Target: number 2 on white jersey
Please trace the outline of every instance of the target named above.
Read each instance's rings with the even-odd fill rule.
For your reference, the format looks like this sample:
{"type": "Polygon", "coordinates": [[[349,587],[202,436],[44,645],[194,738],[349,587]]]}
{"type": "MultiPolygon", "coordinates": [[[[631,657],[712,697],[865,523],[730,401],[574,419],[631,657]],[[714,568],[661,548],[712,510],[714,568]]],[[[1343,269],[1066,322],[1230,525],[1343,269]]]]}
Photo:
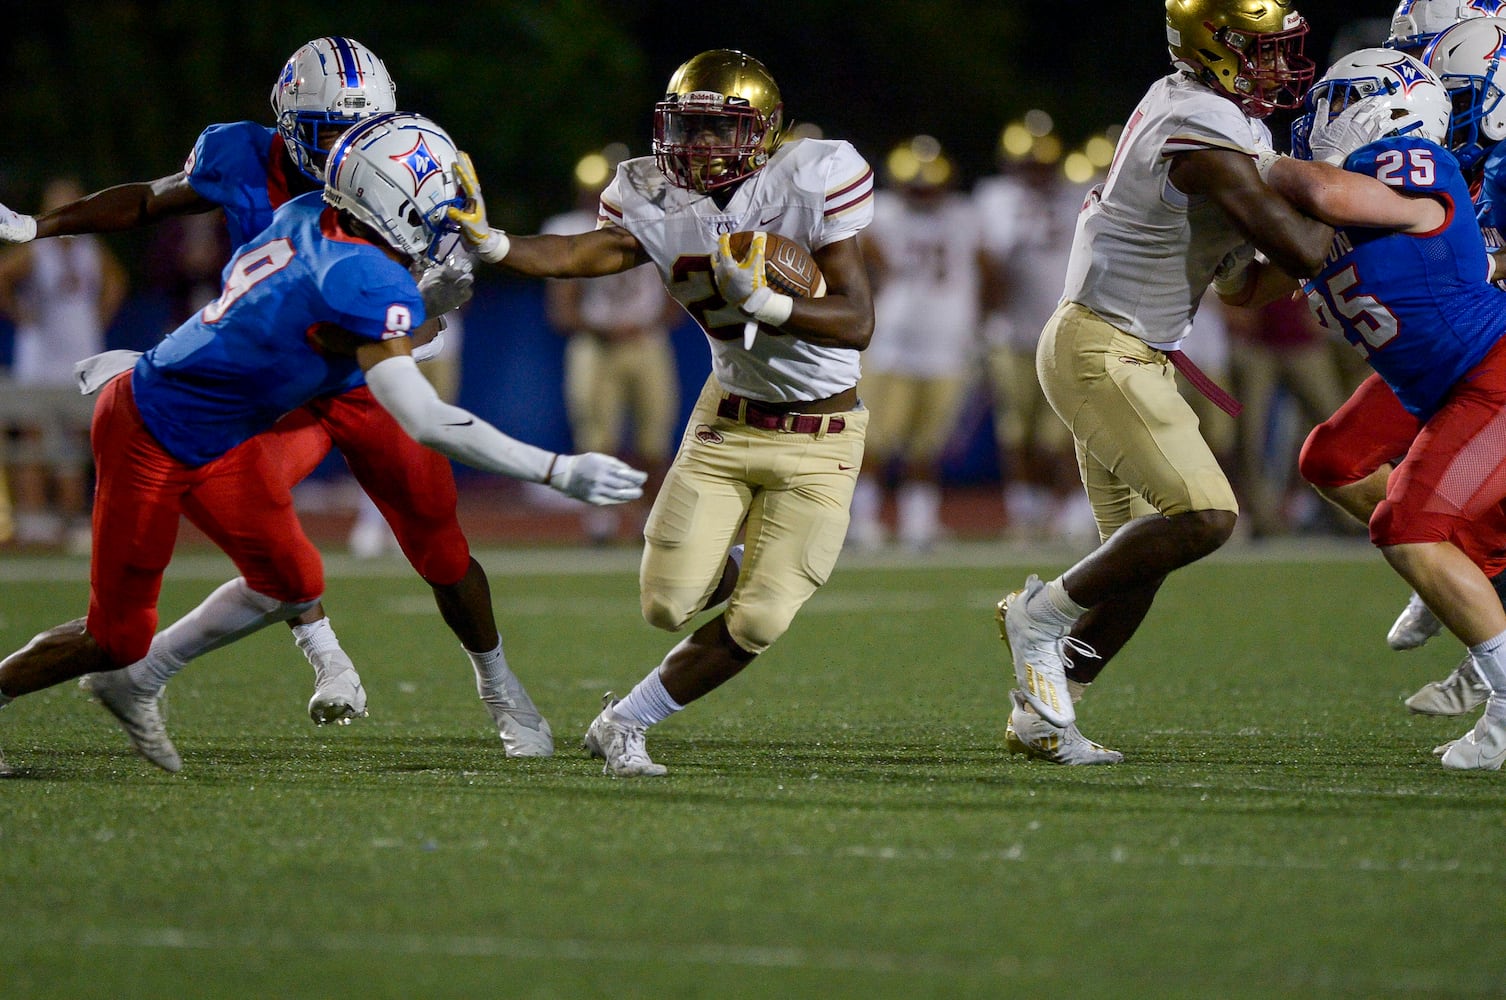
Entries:
{"type": "Polygon", "coordinates": [[[232,305],[261,281],[287,267],[297,254],[288,238],[279,238],[259,247],[248,250],[238,257],[227,279],[222,295],[203,309],[202,318],[205,323],[216,323],[232,305]]]}

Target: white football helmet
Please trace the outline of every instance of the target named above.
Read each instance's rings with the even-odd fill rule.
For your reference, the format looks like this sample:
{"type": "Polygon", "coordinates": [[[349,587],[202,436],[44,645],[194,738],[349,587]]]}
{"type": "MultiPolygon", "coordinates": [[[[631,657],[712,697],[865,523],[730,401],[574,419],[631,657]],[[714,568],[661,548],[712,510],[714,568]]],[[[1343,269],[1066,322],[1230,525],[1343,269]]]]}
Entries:
{"type": "Polygon", "coordinates": [[[1506,0],[1400,0],[1392,18],[1391,33],[1384,47],[1396,49],[1421,57],[1423,49],[1439,33],[1463,20],[1506,13],[1506,0]]]}
{"type": "Polygon", "coordinates": [[[448,134],[431,120],[416,114],[393,113],[367,118],[344,133],[331,149],[326,166],[325,201],[375,230],[392,247],[417,264],[442,262],[454,250],[458,228],[446,212],[451,206],[463,207],[466,199],[456,177],[457,149],[448,134]]]}
{"type": "Polygon", "coordinates": [[[270,97],[278,129],[297,167],[313,180],[323,183],[327,147],[321,144],[320,130],[331,126],[340,131],[362,119],[396,110],[395,86],[383,62],[360,42],[344,37],[324,37],[305,44],[290,57],[273,88],[270,97]]]}
{"type": "Polygon", "coordinates": [[[1394,135],[1415,135],[1442,145],[1447,135],[1451,106],[1449,94],[1433,71],[1417,59],[1391,48],[1366,48],[1339,59],[1307,94],[1302,115],[1292,125],[1293,155],[1341,165],[1351,152],[1369,143],[1394,135]]]}
{"type": "Polygon", "coordinates": [[[1451,95],[1453,108],[1447,144],[1466,169],[1475,165],[1496,142],[1506,137],[1506,23],[1506,18],[1486,17],[1461,22],[1439,34],[1426,49],[1424,61],[1438,76],[1451,95]]]}

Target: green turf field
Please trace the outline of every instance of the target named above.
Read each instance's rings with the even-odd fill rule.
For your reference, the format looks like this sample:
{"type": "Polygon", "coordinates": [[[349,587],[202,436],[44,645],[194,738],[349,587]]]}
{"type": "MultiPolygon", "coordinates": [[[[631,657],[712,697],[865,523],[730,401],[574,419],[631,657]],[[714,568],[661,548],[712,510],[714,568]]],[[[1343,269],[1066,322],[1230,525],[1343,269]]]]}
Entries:
{"type": "MultiPolygon", "coordinates": [[[[1355,556],[1261,559],[1231,549],[1172,578],[1145,629],[1079,709],[1084,731],[1128,755],[1118,767],[1073,770],[1006,757],[1001,748],[1008,682],[990,604],[1031,570],[1059,571],[1063,559],[971,553],[968,565],[905,567],[847,560],[782,641],[746,674],[649,735],[667,779],[606,779],[577,746],[607,687],[624,694],[672,641],[640,622],[631,556],[485,552],[510,660],[554,725],[560,753],[549,761],[506,761],[462,659],[416,578],[332,561],[327,604],[371,696],[371,717],[346,728],[315,729],[303,715],[312,674],[280,626],[194,664],[170,689],[169,722],[186,765],[172,777],[136,758],[111,720],[71,685],[23,699],[0,713],[0,745],[17,774],[0,785],[0,997],[42,997],[1240,997],[1482,997],[1506,993],[1502,892],[1506,887],[1506,773],[1445,773],[1429,751],[1473,722],[1408,716],[1400,699],[1453,666],[1460,648],[1447,636],[1412,654],[1390,653],[1382,638],[1407,591],[1374,554],[1352,545],[1355,556]]],[[[41,628],[84,612],[83,563],[0,563],[0,645],[9,652],[41,628]]],[[[163,613],[184,612],[224,571],[212,557],[174,569],[163,613]]]]}

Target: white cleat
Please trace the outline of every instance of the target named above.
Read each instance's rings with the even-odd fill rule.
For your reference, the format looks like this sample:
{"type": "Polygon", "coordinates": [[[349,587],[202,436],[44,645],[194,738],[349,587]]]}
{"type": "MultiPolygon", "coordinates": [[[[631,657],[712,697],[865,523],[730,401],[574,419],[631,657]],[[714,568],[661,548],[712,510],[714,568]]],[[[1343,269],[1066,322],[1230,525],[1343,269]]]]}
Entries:
{"type": "Polygon", "coordinates": [[[1443,629],[1442,623],[1426,605],[1415,591],[1410,597],[1407,604],[1393,624],[1387,635],[1387,643],[1393,650],[1402,651],[1419,648],[1443,629]]]}
{"type": "Polygon", "coordinates": [[[137,693],[125,668],[111,671],[85,674],[79,681],[80,688],[88,692],[115,717],[137,752],[151,763],[170,773],[181,771],[182,760],[166,731],[159,697],[137,693]]]}
{"type": "Polygon", "coordinates": [[[603,709],[589,727],[582,744],[592,757],[605,760],[602,773],[619,777],[660,776],[667,774],[667,767],[656,763],[648,756],[645,745],[646,727],[616,714],[613,709],[617,701],[609,691],[603,698],[603,709]]]}
{"type": "Polygon", "coordinates": [[[502,694],[489,696],[482,694],[482,700],[491,714],[504,747],[505,756],[512,758],[533,757],[551,757],[555,751],[551,727],[538,711],[521,683],[510,670],[504,674],[502,694]]]}
{"type": "Polygon", "coordinates": [[[1460,770],[1499,770],[1506,759],[1506,720],[1493,720],[1487,711],[1470,731],[1448,745],[1441,757],[1441,762],[1445,768],[1460,770]]]}
{"type": "Polygon", "coordinates": [[[1017,690],[1011,690],[1010,695],[1014,705],[1006,725],[1005,740],[1008,751],[1015,754],[1022,754],[1030,759],[1071,766],[1114,764],[1122,762],[1124,758],[1121,752],[1104,747],[1082,735],[1074,723],[1064,728],[1052,725],[1036,713],[1017,690]]]}
{"type": "Polygon", "coordinates": [[[1075,712],[1066,677],[1062,648],[1066,638],[1064,630],[1055,629],[1032,618],[1026,609],[1028,600],[1046,585],[1033,573],[1027,580],[1023,589],[1007,596],[996,606],[996,618],[1002,638],[1007,642],[1013,662],[1016,681],[1024,698],[1041,717],[1053,725],[1065,729],[1075,721],[1075,712]]]}
{"type": "Polygon", "coordinates": [[[338,672],[316,672],[316,688],[308,706],[308,713],[314,724],[322,726],[328,724],[348,725],[352,719],[368,717],[367,697],[358,674],[354,669],[347,668],[338,672]]]}
{"type": "Polygon", "coordinates": [[[1484,703],[1489,698],[1490,688],[1478,675],[1471,655],[1466,654],[1460,664],[1443,680],[1430,682],[1404,701],[1405,705],[1414,713],[1439,716],[1455,716],[1464,714],[1484,703]]]}

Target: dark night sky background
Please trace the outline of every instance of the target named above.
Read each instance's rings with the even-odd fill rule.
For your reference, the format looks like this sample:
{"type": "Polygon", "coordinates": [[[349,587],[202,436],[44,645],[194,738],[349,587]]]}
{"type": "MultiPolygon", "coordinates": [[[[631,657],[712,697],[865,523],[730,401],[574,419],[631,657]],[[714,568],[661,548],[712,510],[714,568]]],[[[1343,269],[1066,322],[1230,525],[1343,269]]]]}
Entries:
{"type": "MultiPolygon", "coordinates": [[[[970,180],[989,170],[1000,128],[1032,106],[1052,112],[1069,147],[1126,117],[1148,84],[1168,70],[1161,3],[979,3],[933,0],[884,5],[843,0],[753,4],[707,4],[590,0],[532,3],[384,4],[330,8],[324,4],[213,5],[191,0],[154,3],[65,3],[7,11],[0,39],[0,116],[14,142],[0,162],[0,201],[32,210],[44,179],[60,172],[77,173],[90,188],[173,173],[205,124],[247,118],[271,123],[267,94],[285,58],[308,38],[335,33],[356,37],[383,57],[397,82],[399,107],[435,117],[476,158],[497,223],[525,231],[570,201],[569,169],[581,153],[613,140],[627,141],[635,155],[647,152],[651,108],[678,62],[708,47],[738,47],[765,61],[782,87],[788,114],[852,141],[876,163],[893,144],[918,131],[937,135],[970,180]]],[[[1312,30],[1308,51],[1322,64],[1338,26],[1358,15],[1388,17],[1391,9],[1329,2],[1304,5],[1312,30]]],[[[1279,136],[1287,122],[1271,121],[1279,136]]]]}

